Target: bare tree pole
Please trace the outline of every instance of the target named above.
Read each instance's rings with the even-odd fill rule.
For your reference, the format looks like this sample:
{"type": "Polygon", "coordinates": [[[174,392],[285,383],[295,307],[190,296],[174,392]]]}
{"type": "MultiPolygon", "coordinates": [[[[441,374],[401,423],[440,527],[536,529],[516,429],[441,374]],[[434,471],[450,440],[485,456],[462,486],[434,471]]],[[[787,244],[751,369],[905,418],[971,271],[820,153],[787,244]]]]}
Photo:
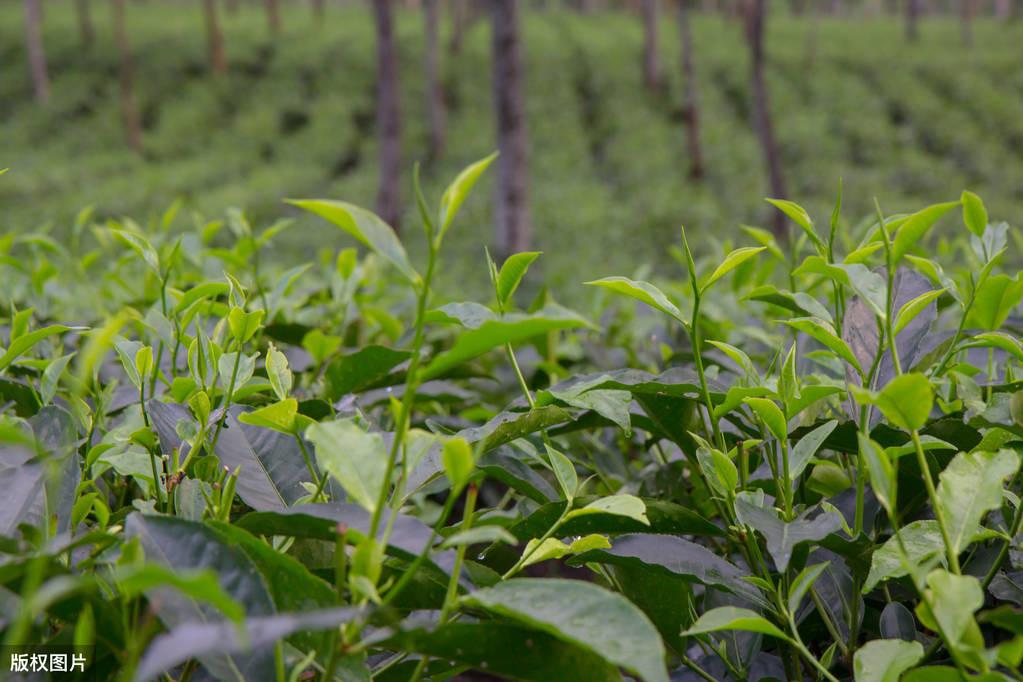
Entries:
{"type": "Polygon", "coordinates": [[[446,115],[443,89],[440,76],[438,36],[439,14],[438,0],[423,0],[422,4],[425,34],[425,57],[424,61],[428,103],[429,131],[429,155],[431,159],[440,158],[445,144],[446,115]]]}
{"type": "Polygon", "coordinates": [[[906,37],[908,41],[913,42],[917,40],[919,35],[918,22],[921,11],[921,0],[905,0],[906,6],[906,37]]]}
{"type": "Polygon", "coordinates": [[[317,24],[317,26],[322,25],[322,21],[325,17],[325,0],[311,0],[311,4],[313,19],[317,24]]]}
{"type": "Polygon", "coordinates": [[[972,21],[975,9],[975,0],[959,0],[960,20],[960,26],[962,43],[967,47],[973,47],[973,40],[972,21]]]}
{"type": "Polygon", "coordinates": [[[400,201],[401,147],[401,124],[398,79],[397,55],[394,34],[391,0],[371,0],[374,12],[377,49],[377,85],[376,122],[380,149],[379,154],[379,180],[376,206],[378,214],[397,231],[400,227],[401,208],[400,201]]]}
{"type": "Polygon", "coordinates": [[[134,65],[127,33],[125,18],[125,0],[112,0],[113,16],[115,40],[120,58],[120,74],[119,83],[122,118],[127,142],[131,149],[137,153],[142,153],[142,129],[134,92],[134,65]]]}
{"type": "MultiPolygon", "coordinates": [[[[777,198],[786,198],[787,194],[781,162],[771,118],[767,87],[764,70],[765,62],[764,35],[766,20],[766,0],[745,0],[745,22],[746,34],[751,56],[751,87],[753,99],[754,124],[761,146],[767,171],[771,196],[777,198]]],[[[786,227],[783,214],[775,211],[772,229],[777,237],[782,238],[786,237],[786,227]]]]}
{"type": "Polygon", "coordinates": [[[531,240],[531,229],[528,200],[528,142],[524,101],[524,90],[517,0],[490,0],[492,25],[493,79],[494,104],[498,142],[499,156],[497,160],[495,216],[498,248],[505,254],[528,250],[531,240]]]}
{"type": "Polygon", "coordinates": [[[642,0],[642,16],[644,28],[644,40],[643,73],[644,83],[648,89],[655,90],[659,89],[661,85],[661,79],[658,46],[657,24],[658,16],[658,0],[642,0]]]}
{"type": "Polygon", "coordinates": [[[265,0],[265,4],[269,29],[272,35],[280,34],[282,26],[279,3],[279,0],[265,0]]]}
{"type": "Polygon", "coordinates": [[[210,67],[213,74],[219,76],[227,73],[228,67],[225,54],[224,40],[217,12],[216,0],[202,0],[203,9],[207,32],[207,37],[210,67]]]}
{"type": "Polygon", "coordinates": [[[461,50],[464,31],[467,23],[468,13],[467,0],[450,0],[449,7],[451,22],[451,33],[448,44],[448,50],[450,54],[457,55],[461,50]]]}
{"type": "Polygon", "coordinates": [[[700,138],[700,120],[698,82],[694,66],[693,45],[689,14],[691,9],[689,0],[678,0],[678,24],[681,47],[681,63],[683,78],[683,109],[689,160],[689,178],[695,181],[702,179],[704,172],[704,164],[700,138]]]}
{"type": "Polygon", "coordinates": [[[81,45],[84,50],[89,50],[94,42],[95,37],[95,33],[90,10],[90,0],[76,0],[75,4],[81,45]]]}
{"type": "Polygon", "coordinates": [[[50,85],[42,31],[42,9],[39,0],[25,0],[25,25],[26,47],[35,98],[38,103],[45,104],[49,101],[50,93],[50,85]]]}

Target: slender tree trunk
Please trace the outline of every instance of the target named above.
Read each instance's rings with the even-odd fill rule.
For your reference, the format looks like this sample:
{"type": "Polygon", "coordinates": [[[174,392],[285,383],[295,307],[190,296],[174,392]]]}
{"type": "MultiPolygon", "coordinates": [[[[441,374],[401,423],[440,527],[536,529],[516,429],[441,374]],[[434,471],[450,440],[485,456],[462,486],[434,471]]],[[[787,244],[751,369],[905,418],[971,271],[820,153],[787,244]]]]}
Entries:
{"type": "Polygon", "coordinates": [[[312,0],[311,4],[313,19],[316,22],[318,27],[321,26],[325,16],[325,0],[312,0]]]}
{"type": "Polygon", "coordinates": [[[915,42],[918,38],[919,34],[918,23],[921,10],[921,6],[922,0],[905,0],[906,4],[906,37],[908,41],[915,42]]]}
{"type": "Polygon", "coordinates": [[[678,23],[681,46],[681,62],[683,78],[683,106],[689,161],[689,177],[696,181],[701,180],[705,172],[700,137],[700,121],[698,84],[694,64],[692,35],[690,23],[690,0],[678,0],[678,23]]]}
{"type": "Polygon", "coordinates": [[[531,230],[528,200],[528,144],[524,98],[524,90],[517,0],[490,0],[492,12],[493,87],[499,155],[497,162],[495,216],[498,248],[505,254],[528,250],[531,240],[531,230]]]}
{"type": "Polygon", "coordinates": [[[90,50],[96,36],[92,20],[90,8],[90,0],[76,0],[75,4],[81,45],[84,50],[90,50]]]}
{"type": "Polygon", "coordinates": [[[1007,21],[1011,16],[1011,0],[995,0],[994,10],[994,14],[997,19],[1001,21],[1007,21]]]}
{"type": "Polygon", "coordinates": [[[375,19],[377,51],[377,83],[376,122],[380,147],[379,156],[380,172],[377,199],[377,211],[381,218],[396,230],[400,229],[401,206],[400,201],[401,149],[401,124],[396,46],[395,44],[391,0],[371,0],[375,19]]]}
{"type": "Polygon", "coordinates": [[[214,75],[222,75],[227,73],[228,67],[225,54],[224,40],[217,12],[216,0],[202,0],[203,9],[206,26],[209,57],[211,70],[214,75]]]}
{"type": "Polygon", "coordinates": [[[438,36],[439,14],[438,0],[424,0],[422,4],[425,34],[425,56],[424,63],[428,102],[429,132],[429,155],[431,159],[439,158],[442,154],[445,142],[446,115],[443,89],[440,74],[438,36]]]}
{"type": "Polygon", "coordinates": [[[973,40],[972,21],[975,9],[975,0],[959,0],[960,20],[961,38],[964,45],[972,48],[973,40]]]}
{"type": "Polygon", "coordinates": [[[114,35],[119,55],[120,65],[119,87],[120,91],[120,103],[126,140],[131,149],[137,153],[142,153],[142,129],[134,92],[134,65],[129,42],[125,20],[125,0],[112,0],[113,4],[114,35]]]}
{"type": "Polygon", "coordinates": [[[229,14],[233,16],[237,14],[238,8],[238,0],[226,0],[226,8],[229,14]]]}
{"type": "Polygon", "coordinates": [[[49,101],[50,93],[50,85],[45,51],[42,32],[42,15],[41,0],[25,0],[25,31],[27,56],[33,85],[34,95],[37,102],[45,104],[49,101]]]}
{"type": "MultiPolygon", "coordinates": [[[[787,194],[778,146],[776,141],[771,117],[765,73],[765,59],[764,38],[766,18],[766,0],[746,0],[745,5],[746,13],[745,20],[746,34],[751,56],[751,86],[753,102],[754,125],[761,145],[767,171],[771,196],[777,198],[786,198],[787,194]]],[[[786,237],[786,227],[783,214],[775,212],[772,230],[779,239],[786,237]]]]}
{"type": "Polygon", "coordinates": [[[644,40],[643,73],[644,83],[648,89],[655,90],[659,89],[661,84],[658,44],[658,0],[642,0],[642,14],[644,29],[644,40]]]}
{"type": "Polygon", "coordinates": [[[448,45],[448,50],[450,54],[455,55],[459,54],[461,50],[463,38],[463,33],[466,27],[468,10],[465,0],[450,0],[449,5],[451,24],[451,33],[448,45]]]}
{"type": "Polygon", "coordinates": [[[266,11],[269,29],[272,35],[276,35],[280,33],[282,26],[279,3],[279,0],[265,0],[266,11]]]}

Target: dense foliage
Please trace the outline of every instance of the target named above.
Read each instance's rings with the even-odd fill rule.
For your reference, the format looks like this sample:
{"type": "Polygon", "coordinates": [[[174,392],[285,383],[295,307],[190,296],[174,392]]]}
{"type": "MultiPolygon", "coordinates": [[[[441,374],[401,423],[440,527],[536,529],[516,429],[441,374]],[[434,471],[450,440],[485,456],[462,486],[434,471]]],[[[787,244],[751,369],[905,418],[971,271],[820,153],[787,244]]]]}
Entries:
{"type": "Polygon", "coordinates": [[[5,299],[0,372],[0,618],[4,644],[72,643],[91,647],[95,679],[444,679],[465,671],[528,680],[807,679],[910,680],[1019,679],[1023,647],[1019,480],[1023,410],[1014,374],[1023,358],[1018,333],[1023,276],[1002,271],[1010,233],[973,193],[908,215],[883,216],[851,228],[841,217],[841,204],[820,224],[790,201],[771,202],[793,220],[789,244],[749,227],[751,245],[695,261],[684,235],[673,248],[681,275],[655,284],[612,275],[592,282],[593,306],[583,315],[561,307],[544,288],[526,305],[520,283],[539,253],[480,260],[493,285],[470,301],[442,302],[431,289],[448,233],[469,229],[457,214],[490,158],[463,171],[435,204],[418,194],[427,257],[415,265],[389,227],[365,209],[340,201],[296,200],[292,204],[335,225],[365,247],[285,270],[265,263],[286,222],[255,230],[241,213],[193,225],[172,210],[148,231],[127,220],[101,222],[83,212],[67,244],[40,234],[12,233],[0,240],[5,299]]]}
{"type": "MultiPolygon", "coordinates": [[[[326,19],[317,21],[304,3],[286,1],[283,34],[270,37],[262,2],[241,2],[237,15],[221,10],[229,72],[220,78],[210,75],[201,3],[129,2],[127,20],[136,67],[137,100],[145,133],[141,158],[125,146],[118,97],[118,60],[108,3],[92,1],[97,40],[88,53],[80,45],[72,2],[50,2],[46,8],[45,39],[53,79],[52,100],[44,109],[33,102],[24,48],[22,2],[0,3],[0,55],[8,76],[0,80],[0,120],[5,132],[3,165],[13,169],[0,188],[5,228],[35,229],[45,220],[62,227],[86,204],[103,217],[158,215],[175,196],[208,217],[236,205],[262,225],[279,218],[281,196],[332,196],[373,208],[378,179],[374,92],[376,70],[372,21],[365,2],[327,3],[326,19]]],[[[676,236],[678,222],[701,228],[690,237],[702,247],[705,230],[738,236],[737,224],[765,225],[770,216],[760,197],[768,195],[760,149],[751,122],[748,52],[740,22],[697,11],[692,25],[707,175],[703,183],[688,182],[678,38],[671,2],[661,2],[662,93],[647,93],[641,80],[642,22],[632,13],[531,10],[522,13],[522,36],[531,160],[530,202],[542,272],[568,302],[580,302],[574,282],[651,263],[676,236]]],[[[905,44],[902,24],[894,18],[792,16],[780,1],[768,21],[768,83],[788,192],[816,215],[830,211],[836,178],[844,178],[849,217],[869,214],[876,193],[890,210],[907,211],[968,187],[981,194],[996,215],[1013,216],[1023,212],[1017,181],[1023,149],[1023,73],[1018,66],[1023,24],[977,19],[975,47],[962,48],[955,18],[926,18],[918,44],[905,44]]],[[[489,27],[485,16],[467,28],[461,53],[440,55],[449,121],[445,154],[422,168],[424,191],[438,194],[461,167],[495,148],[489,27]]],[[[404,153],[409,160],[428,158],[422,16],[402,9],[396,19],[404,153]]],[[[491,243],[490,201],[472,206],[472,229],[452,236],[446,251],[453,256],[437,282],[448,293],[466,281],[485,287],[487,273],[473,266],[480,243],[491,243]]],[[[276,242],[297,262],[319,223],[294,213],[302,228],[276,242]]],[[[407,249],[425,256],[411,194],[404,192],[407,249]]],[[[445,15],[441,42],[446,45],[452,26],[445,15]]]]}

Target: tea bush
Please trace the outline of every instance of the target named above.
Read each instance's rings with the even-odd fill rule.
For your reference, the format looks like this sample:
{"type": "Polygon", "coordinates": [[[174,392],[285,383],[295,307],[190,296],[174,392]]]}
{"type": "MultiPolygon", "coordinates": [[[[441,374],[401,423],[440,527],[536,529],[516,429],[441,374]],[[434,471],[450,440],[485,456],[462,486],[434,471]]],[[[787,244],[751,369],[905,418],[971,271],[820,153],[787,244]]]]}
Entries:
{"type": "Polygon", "coordinates": [[[0,624],[4,644],[87,646],[90,679],[410,680],[479,675],[526,680],[893,680],[1019,679],[1023,647],[1020,470],[1023,428],[1019,333],[1023,278],[1004,269],[1010,234],[973,193],[905,215],[883,215],[852,228],[841,219],[841,197],[829,219],[816,221],[794,202],[771,201],[792,220],[788,242],[748,227],[750,245],[696,259],[683,233],[673,251],[680,275],[653,283],[612,275],[594,281],[585,315],[560,306],[546,288],[528,301],[518,286],[541,253],[478,261],[493,286],[466,301],[443,301],[433,289],[451,233],[469,228],[460,210],[492,156],[465,169],[434,203],[416,189],[426,257],[415,264],[389,227],[369,211],[341,201],[293,200],[292,205],[334,225],[362,246],[287,269],[269,255],[289,222],[257,229],[238,211],[214,222],[188,221],[172,208],[151,228],[81,214],[67,241],[14,232],[0,240],[5,322],[0,360],[0,624]]]}

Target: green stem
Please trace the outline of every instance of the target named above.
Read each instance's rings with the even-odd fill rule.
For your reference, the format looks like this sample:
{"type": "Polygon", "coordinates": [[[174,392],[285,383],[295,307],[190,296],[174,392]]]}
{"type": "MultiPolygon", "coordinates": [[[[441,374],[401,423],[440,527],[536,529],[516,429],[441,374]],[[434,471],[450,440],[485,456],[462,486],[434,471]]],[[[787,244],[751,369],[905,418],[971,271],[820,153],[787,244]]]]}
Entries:
{"type": "Polygon", "coordinates": [[[717,419],[713,417],[714,406],[710,396],[708,384],[706,379],[700,346],[699,323],[700,296],[696,294],[694,298],[694,306],[690,326],[690,339],[703,399],[707,410],[713,436],[718,448],[725,452],[726,446],[722,433],[719,429],[717,419]]]}
{"type": "Polygon", "coordinates": [[[567,500],[565,508],[557,520],[537,541],[532,548],[528,549],[510,569],[502,575],[502,580],[506,580],[516,574],[522,568],[525,563],[545,541],[551,537],[563,523],[568,514],[572,509],[572,500],[567,500]]]}
{"type": "Polygon", "coordinates": [[[946,523],[941,505],[937,495],[918,431],[913,429],[911,435],[915,448],[918,464],[921,470],[921,475],[924,481],[926,490],[945,545],[950,569],[958,576],[961,572],[958,557],[951,539],[946,523]]]}

